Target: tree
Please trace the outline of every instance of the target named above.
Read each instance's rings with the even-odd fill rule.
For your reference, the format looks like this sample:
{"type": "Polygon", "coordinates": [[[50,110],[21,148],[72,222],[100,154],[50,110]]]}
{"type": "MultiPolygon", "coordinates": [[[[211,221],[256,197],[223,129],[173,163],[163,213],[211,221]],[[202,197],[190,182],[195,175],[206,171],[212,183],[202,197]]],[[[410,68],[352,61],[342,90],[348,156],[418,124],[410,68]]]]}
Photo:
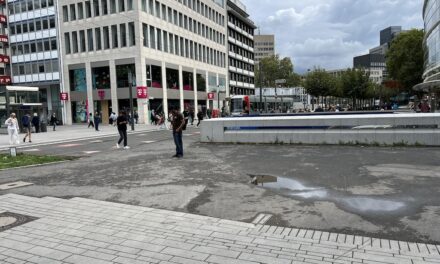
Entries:
{"type": "Polygon", "coordinates": [[[368,95],[369,87],[371,87],[371,82],[369,78],[369,74],[365,71],[360,69],[349,69],[343,73],[340,77],[339,82],[340,88],[344,97],[353,99],[353,107],[356,108],[356,99],[367,99],[368,95]]]}
{"type": "Polygon", "coordinates": [[[330,95],[337,90],[337,82],[335,78],[324,70],[317,68],[307,74],[305,79],[304,86],[308,94],[309,94],[315,97],[326,97],[330,95]]]}
{"type": "Polygon", "coordinates": [[[280,59],[278,55],[274,55],[276,56],[267,57],[260,60],[259,65],[256,66],[256,73],[255,78],[257,87],[263,86],[270,87],[275,87],[276,85],[275,81],[278,79],[285,79],[286,83],[285,85],[289,87],[293,87],[297,86],[302,82],[298,74],[294,73],[294,67],[292,62],[290,58],[286,57],[287,58],[280,59]]]}
{"type": "Polygon", "coordinates": [[[423,81],[422,78],[424,65],[423,44],[424,33],[423,30],[413,29],[402,33],[392,41],[390,48],[386,55],[386,59],[387,69],[391,78],[400,82],[404,90],[412,94],[412,87],[423,81]]]}

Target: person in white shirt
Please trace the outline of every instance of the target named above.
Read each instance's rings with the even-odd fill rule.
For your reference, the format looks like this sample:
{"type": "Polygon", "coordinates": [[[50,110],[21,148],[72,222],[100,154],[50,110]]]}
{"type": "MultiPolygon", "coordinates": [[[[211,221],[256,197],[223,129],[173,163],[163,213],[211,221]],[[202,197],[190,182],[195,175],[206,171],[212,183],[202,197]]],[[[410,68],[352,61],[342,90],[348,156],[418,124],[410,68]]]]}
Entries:
{"type": "Polygon", "coordinates": [[[8,119],[6,120],[5,124],[7,127],[7,129],[9,137],[9,141],[10,145],[19,144],[20,142],[18,132],[19,130],[18,121],[17,121],[15,113],[12,113],[8,119]]]}

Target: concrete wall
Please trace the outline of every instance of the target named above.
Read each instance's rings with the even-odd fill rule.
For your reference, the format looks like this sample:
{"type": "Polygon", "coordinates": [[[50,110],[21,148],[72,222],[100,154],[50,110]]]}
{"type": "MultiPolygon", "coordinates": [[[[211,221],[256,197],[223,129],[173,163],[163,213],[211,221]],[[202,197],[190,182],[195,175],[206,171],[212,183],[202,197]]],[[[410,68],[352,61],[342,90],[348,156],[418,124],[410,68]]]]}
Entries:
{"type": "Polygon", "coordinates": [[[203,121],[201,128],[201,141],[216,143],[261,143],[308,144],[370,144],[391,145],[396,144],[415,145],[440,146],[440,114],[383,114],[379,115],[367,115],[303,116],[273,117],[258,117],[214,119],[203,121]]]}

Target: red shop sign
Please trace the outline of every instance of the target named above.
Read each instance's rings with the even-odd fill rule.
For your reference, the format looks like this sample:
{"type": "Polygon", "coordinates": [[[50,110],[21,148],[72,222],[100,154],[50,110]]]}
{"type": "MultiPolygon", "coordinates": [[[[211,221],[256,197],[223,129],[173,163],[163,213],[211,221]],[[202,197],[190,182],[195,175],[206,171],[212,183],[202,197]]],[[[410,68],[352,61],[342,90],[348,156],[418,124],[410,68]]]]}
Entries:
{"type": "Polygon", "coordinates": [[[10,62],[10,57],[6,55],[0,55],[0,63],[4,63],[9,64],[10,62]]]}
{"type": "Polygon", "coordinates": [[[68,93],[62,92],[64,93],[60,93],[60,100],[63,101],[68,101],[69,97],[68,93]]]}
{"type": "Polygon", "coordinates": [[[5,4],[6,2],[6,0],[0,0],[0,4],[5,4]]]}
{"type": "Polygon", "coordinates": [[[0,35],[0,42],[7,43],[8,43],[8,36],[6,35],[0,35]]]}
{"type": "Polygon", "coordinates": [[[208,100],[214,100],[215,98],[215,93],[208,93],[207,96],[208,96],[208,100]]]}
{"type": "Polygon", "coordinates": [[[140,99],[148,99],[148,88],[145,86],[140,86],[138,87],[137,88],[137,98],[140,99]]]}
{"type": "Polygon", "coordinates": [[[7,17],[4,15],[0,15],[0,23],[7,23],[7,17]]]}
{"type": "Polygon", "coordinates": [[[100,99],[100,100],[104,100],[105,96],[105,90],[98,90],[98,95],[100,99]]]}
{"type": "Polygon", "coordinates": [[[0,84],[10,84],[11,82],[11,77],[9,76],[0,76],[0,84]]]}

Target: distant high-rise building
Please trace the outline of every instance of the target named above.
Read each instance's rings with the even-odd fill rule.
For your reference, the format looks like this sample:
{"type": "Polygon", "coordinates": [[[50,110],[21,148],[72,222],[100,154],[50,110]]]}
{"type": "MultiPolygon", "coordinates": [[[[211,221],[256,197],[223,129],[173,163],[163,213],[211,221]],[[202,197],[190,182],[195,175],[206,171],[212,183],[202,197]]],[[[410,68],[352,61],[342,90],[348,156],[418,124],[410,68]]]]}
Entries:
{"type": "Polygon", "coordinates": [[[229,59],[229,81],[230,93],[236,95],[245,95],[254,94],[255,87],[254,82],[255,73],[254,72],[254,31],[256,27],[250,19],[246,11],[246,7],[239,0],[228,0],[227,3],[228,29],[228,43],[229,49],[228,53],[229,59]]]}
{"type": "Polygon", "coordinates": [[[370,80],[378,84],[382,84],[387,77],[386,62],[385,55],[390,46],[392,41],[402,32],[402,28],[399,26],[392,26],[387,28],[380,31],[380,46],[370,49],[369,53],[364,55],[358,56],[353,58],[353,68],[361,68],[369,72],[370,76],[370,80]]]}
{"type": "Polygon", "coordinates": [[[255,48],[255,60],[257,64],[262,58],[273,56],[275,55],[275,36],[273,35],[256,35],[254,36],[255,48]]]}

